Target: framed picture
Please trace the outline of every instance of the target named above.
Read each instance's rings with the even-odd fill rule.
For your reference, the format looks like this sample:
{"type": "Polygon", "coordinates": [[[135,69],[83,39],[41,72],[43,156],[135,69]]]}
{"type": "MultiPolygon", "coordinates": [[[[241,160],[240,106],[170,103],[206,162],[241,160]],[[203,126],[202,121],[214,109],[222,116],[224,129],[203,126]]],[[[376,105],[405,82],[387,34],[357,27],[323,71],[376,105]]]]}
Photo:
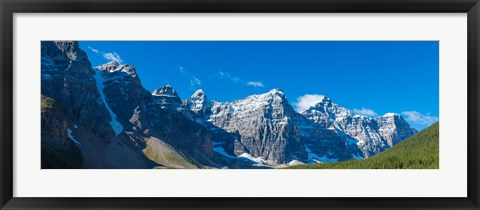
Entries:
{"type": "Polygon", "coordinates": [[[395,1],[241,1],[107,1],[40,1],[2,1],[1,74],[1,202],[2,209],[255,209],[479,209],[478,153],[479,5],[477,0],[456,1],[444,0],[399,2],[395,1]]]}

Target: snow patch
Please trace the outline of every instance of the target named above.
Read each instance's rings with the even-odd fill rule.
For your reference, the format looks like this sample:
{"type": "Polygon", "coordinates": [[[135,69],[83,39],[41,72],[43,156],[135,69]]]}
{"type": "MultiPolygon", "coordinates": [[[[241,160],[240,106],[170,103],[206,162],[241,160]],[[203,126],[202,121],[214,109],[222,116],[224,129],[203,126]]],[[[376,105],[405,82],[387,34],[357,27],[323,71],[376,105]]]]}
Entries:
{"type": "Polygon", "coordinates": [[[291,166],[305,164],[302,162],[297,160],[293,160],[289,162],[288,165],[291,166]]]}
{"type": "Polygon", "coordinates": [[[237,157],[245,158],[252,161],[256,163],[266,163],[266,162],[263,158],[259,157],[256,158],[247,153],[244,153],[239,156],[237,157]]]}
{"type": "Polygon", "coordinates": [[[101,71],[97,70],[94,70],[95,74],[95,78],[98,91],[102,100],[110,115],[111,119],[110,124],[112,128],[117,136],[123,131],[123,126],[117,121],[117,117],[116,115],[111,109],[106,101],[106,98],[104,92],[103,93],[104,87],[104,78],[101,74],[101,71]]]}
{"type": "Polygon", "coordinates": [[[75,139],[71,130],[68,128],[67,130],[67,134],[68,136],[75,144],[80,145],[80,142],[75,139]]]}
{"type": "Polygon", "coordinates": [[[155,96],[160,96],[170,98],[177,98],[178,96],[167,93],[161,93],[163,94],[157,93],[153,92],[155,93],[150,93],[155,96]]]}
{"type": "Polygon", "coordinates": [[[234,159],[241,159],[245,161],[245,159],[254,163],[256,163],[253,165],[262,166],[265,164],[269,165],[268,164],[267,161],[262,158],[263,157],[258,157],[256,158],[247,153],[244,153],[238,156],[233,156],[227,153],[221,145],[222,145],[225,143],[212,141],[213,149],[213,151],[218,153],[226,157],[234,159]]]}

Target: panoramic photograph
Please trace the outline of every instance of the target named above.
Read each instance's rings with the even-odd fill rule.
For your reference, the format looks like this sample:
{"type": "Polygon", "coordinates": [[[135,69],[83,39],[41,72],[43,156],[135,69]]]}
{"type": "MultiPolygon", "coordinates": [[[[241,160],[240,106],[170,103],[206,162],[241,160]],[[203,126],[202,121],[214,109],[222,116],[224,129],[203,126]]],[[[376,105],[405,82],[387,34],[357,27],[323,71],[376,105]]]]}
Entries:
{"type": "Polygon", "coordinates": [[[41,41],[41,169],[324,169],[439,169],[439,41],[103,41],[41,41]]]}

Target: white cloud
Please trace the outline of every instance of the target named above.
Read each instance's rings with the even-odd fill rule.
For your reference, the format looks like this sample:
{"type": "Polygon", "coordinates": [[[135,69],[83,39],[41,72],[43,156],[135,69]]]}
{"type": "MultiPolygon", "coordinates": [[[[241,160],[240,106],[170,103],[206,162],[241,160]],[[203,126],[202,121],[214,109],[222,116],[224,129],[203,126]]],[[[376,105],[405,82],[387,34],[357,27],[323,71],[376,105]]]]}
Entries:
{"type": "Polygon", "coordinates": [[[87,47],[93,52],[100,55],[104,58],[110,61],[115,61],[119,63],[122,63],[123,61],[120,56],[120,55],[115,52],[104,52],[94,48],[90,46],[87,47]]]}
{"type": "Polygon", "coordinates": [[[233,76],[226,72],[221,71],[220,70],[216,76],[216,77],[222,79],[227,79],[233,81],[233,82],[243,84],[248,86],[257,87],[265,87],[263,83],[259,81],[246,81],[241,78],[234,76],[233,76]]]}
{"type": "Polygon", "coordinates": [[[218,77],[221,79],[225,79],[223,78],[231,80],[235,82],[240,82],[244,80],[242,80],[238,77],[231,76],[229,73],[221,71],[218,72],[218,77]]]}
{"type": "Polygon", "coordinates": [[[365,116],[373,117],[379,115],[376,112],[371,109],[366,108],[362,107],[361,109],[354,108],[353,111],[354,113],[365,116]]]}
{"type": "Polygon", "coordinates": [[[184,74],[185,72],[185,70],[183,66],[179,66],[178,68],[180,73],[184,74]]]}
{"type": "Polygon", "coordinates": [[[199,79],[188,71],[187,72],[183,66],[179,66],[178,69],[179,72],[184,75],[188,77],[189,77],[190,81],[190,86],[193,87],[201,85],[201,80],[199,79]]]}
{"type": "Polygon", "coordinates": [[[95,53],[99,53],[99,50],[96,49],[90,46],[87,47],[91,50],[91,51],[95,53]]]}
{"type": "Polygon", "coordinates": [[[190,85],[193,86],[200,85],[201,84],[201,80],[196,77],[192,76],[191,80],[190,81],[190,85]]]}
{"type": "Polygon", "coordinates": [[[258,81],[250,81],[246,84],[249,86],[258,87],[264,87],[263,83],[258,81]]]}
{"type": "Polygon", "coordinates": [[[420,125],[423,125],[428,126],[438,121],[439,119],[438,117],[432,116],[428,113],[425,115],[416,111],[405,111],[401,113],[401,114],[405,116],[407,121],[420,125]]]}
{"type": "Polygon", "coordinates": [[[324,97],[323,95],[313,94],[306,94],[297,98],[297,102],[293,104],[295,108],[298,112],[300,112],[304,111],[313,106],[324,99],[324,97]]]}
{"type": "Polygon", "coordinates": [[[108,53],[103,53],[103,57],[108,60],[113,61],[115,61],[119,63],[122,63],[123,61],[119,55],[115,52],[106,52],[108,53]]]}

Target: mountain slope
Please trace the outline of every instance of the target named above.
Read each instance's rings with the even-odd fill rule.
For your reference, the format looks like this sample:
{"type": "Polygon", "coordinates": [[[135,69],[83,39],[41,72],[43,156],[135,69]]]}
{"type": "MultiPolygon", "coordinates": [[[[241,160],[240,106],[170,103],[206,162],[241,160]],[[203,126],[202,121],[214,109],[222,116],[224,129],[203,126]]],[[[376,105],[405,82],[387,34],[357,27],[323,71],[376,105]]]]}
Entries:
{"type": "Polygon", "coordinates": [[[146,157],[155,162],[162,165],[155,168],[170,168],[185,169],[189,168],[194,169],[198,168],[185,157],[177,151],[173,147],[157,138],[152,137],[152,138],[146,140],[147,147],[143,151],[146,157]]]}
{"type": "MultiPolygon", "coordinates": [[[[108,103],[110,108],[118,117],[118,122],[124,127],[123,135],[118,137],[132,149],[143,151],[148,146],[144,139],[155,138],[160,139],[165,143],[171,146],[180,153],[200,166],[205,165],[212,165],[210,160],[212,152],[211,147],[210,137],[206,128],[192,121],[188,115],[189,111],[183,106],[183,102],[178,96],[172,87],[168,85],[157,89],[151,93],[144,88],[134,66],[113,61],[97,67],[96,71],[103,79],[103,86],[104,98],[108,103]]],[[[177,167],[177,165],[164,165],[169,162],[161,161],[157,163],[167,167],[177,167]]],[[[159,159],[150,159],[155,162],[159,159]]],[[[153,147],[159,149],[165,147],[153,147]]]]}
{"type": "Polygon", "coordinates": [[[343,162],[329,163],[323,163],[307,165],[300,165],[289,167],[293,169],[439,169],[439,122],[438,122],[399,143],[386,151],[373,156],[367,159],[361,160],[352,160],[343,162]]]}

